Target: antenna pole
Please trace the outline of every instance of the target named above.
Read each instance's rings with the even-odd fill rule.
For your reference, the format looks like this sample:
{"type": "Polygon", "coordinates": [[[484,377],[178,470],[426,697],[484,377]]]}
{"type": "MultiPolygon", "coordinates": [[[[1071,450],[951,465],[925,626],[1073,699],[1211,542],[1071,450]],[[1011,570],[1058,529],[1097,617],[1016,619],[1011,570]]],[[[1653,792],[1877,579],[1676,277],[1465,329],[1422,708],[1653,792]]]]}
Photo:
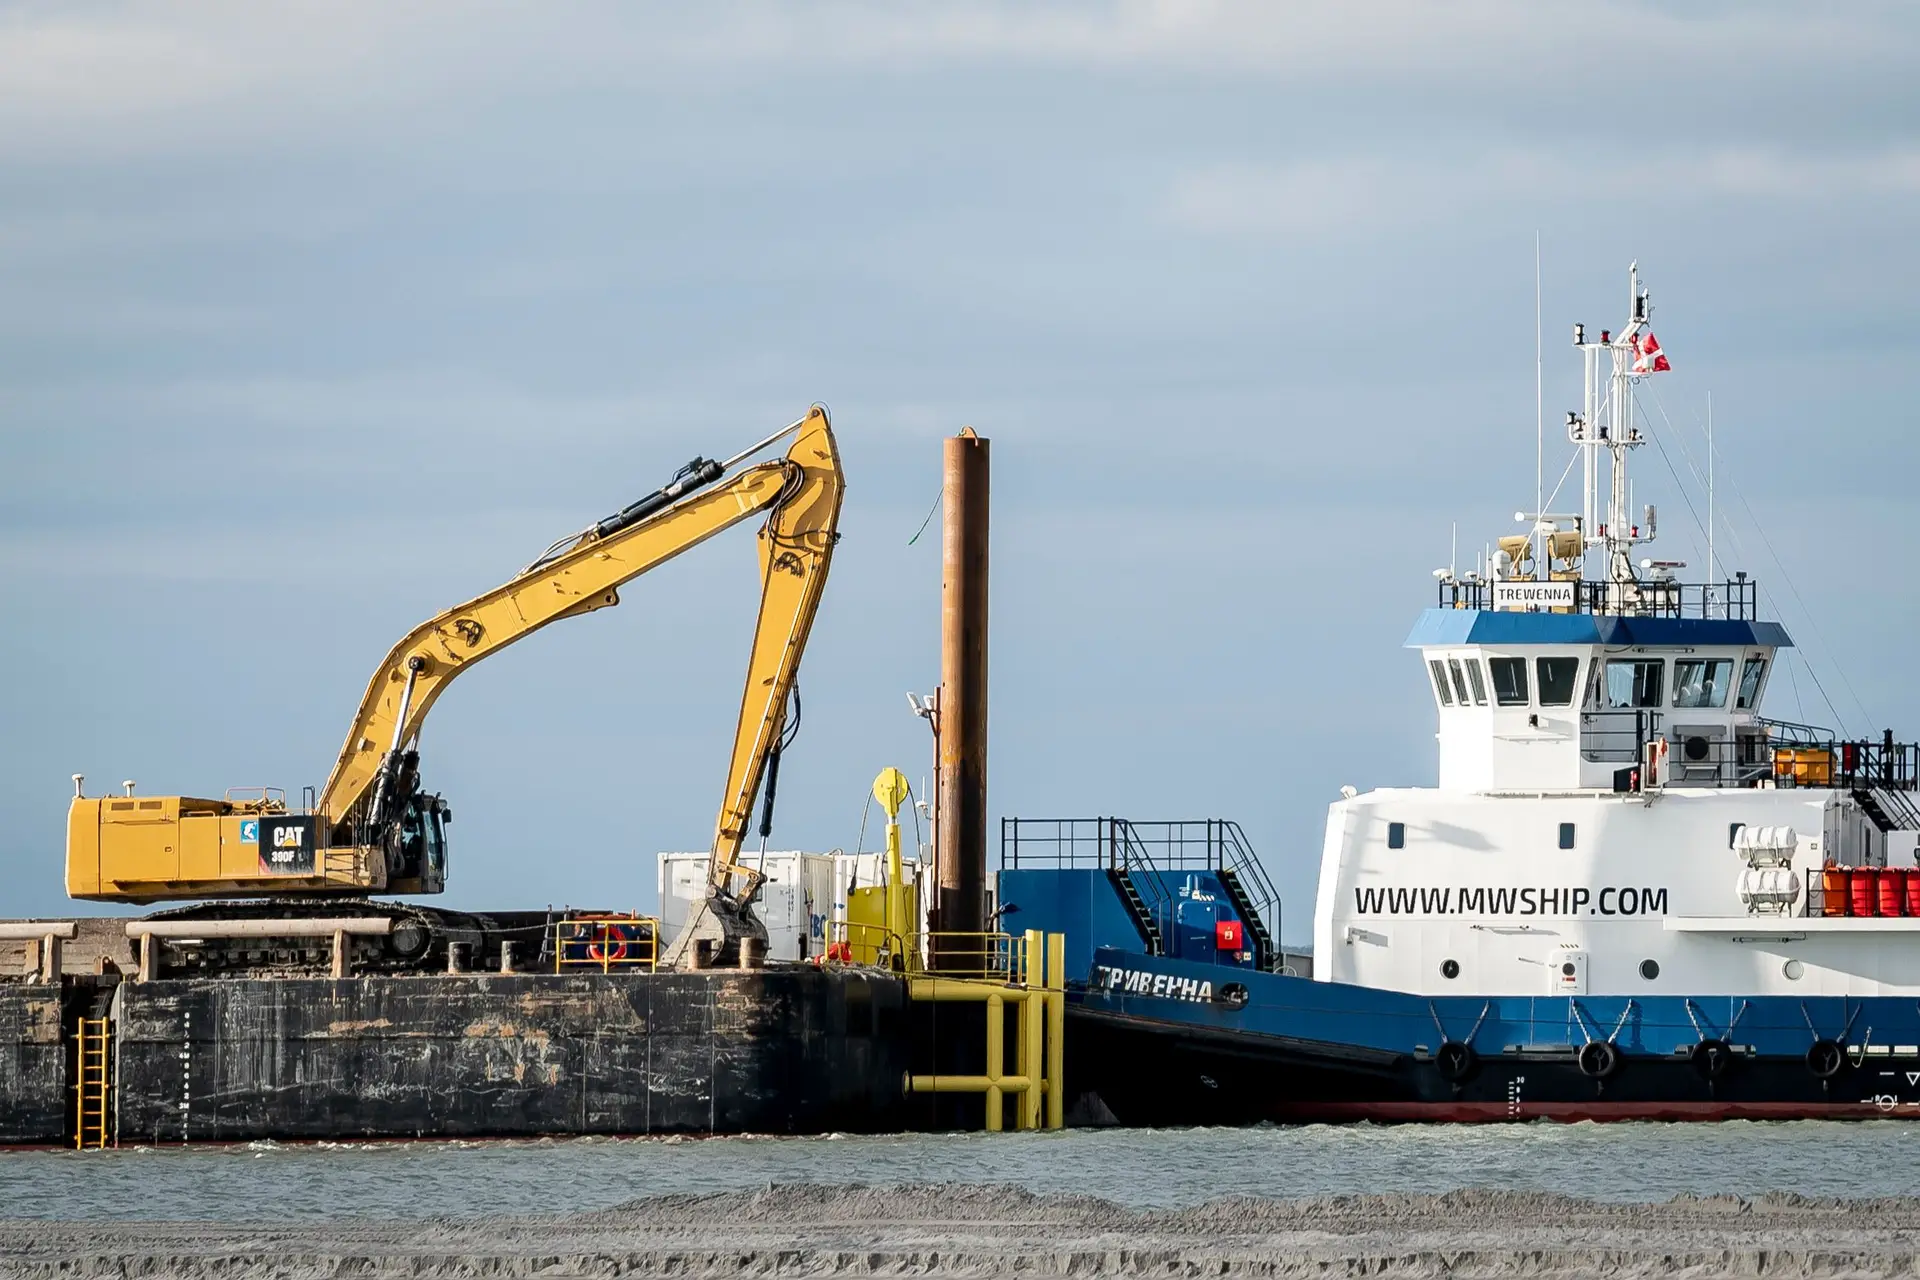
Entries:
{"type": "Polygon", "coordinates": [[[1536,501],[1533,507],[1534,525],[1531,535],[1534,545],[1534,555],[1537,577],[1546,563],[1539,529],[1544,505],[1544,432],[1541,297],[1541,233],[1536,229],[1535,280],[1536,375],[1536,501]]]}
{"type": "Polygon", "coordinates": [[[1715,556],[1715,470],[1712,403],[1712,395],[1710,389],[1707,394],[1707,417],[1706,422],[1708,465],[1708,501],[1709,511],[1707,529],[1709,560],[1709,590],[1712,583],[1718,580],[1717,562],[1715,556]]]}

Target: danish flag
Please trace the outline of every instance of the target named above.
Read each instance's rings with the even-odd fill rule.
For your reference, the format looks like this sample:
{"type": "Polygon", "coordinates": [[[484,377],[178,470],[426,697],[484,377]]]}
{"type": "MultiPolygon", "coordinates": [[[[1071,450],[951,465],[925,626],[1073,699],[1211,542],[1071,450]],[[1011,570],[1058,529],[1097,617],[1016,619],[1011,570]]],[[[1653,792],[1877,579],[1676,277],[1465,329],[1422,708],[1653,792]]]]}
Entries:
{"type": "Polygon", "coordinates": [[[1635,374],[1648,374],[1671,370],[1670,362],[1663,352],[1659,343],[1650,331],[1636,339],[1637,354],[1630,371],[1635,374]]]}

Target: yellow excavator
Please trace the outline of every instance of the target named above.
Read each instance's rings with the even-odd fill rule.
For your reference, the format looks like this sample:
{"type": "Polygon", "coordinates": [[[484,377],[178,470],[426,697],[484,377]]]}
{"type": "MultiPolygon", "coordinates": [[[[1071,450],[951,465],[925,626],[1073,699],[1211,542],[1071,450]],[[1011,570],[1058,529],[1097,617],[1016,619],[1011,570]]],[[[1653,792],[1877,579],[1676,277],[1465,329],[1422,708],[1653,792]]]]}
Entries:
{"type": "MultiPolygon", "coordinates": [[[[424,719],[450,683],[477,662],[549,624],[617,605],[620,586],[746,519],[765,515],[759,535],[761,602],[709,867],[709,901],[676,949],[710,937],[713,961],[736,953],[739,937],[766,937],[750,908],[762,878],[739,858],[764,783],[763,837],[767,830],[797,671],[829,571],[845,481],[827,413],[816,405],[807,416],[724,462],[696,457],[665,486],[554,545],[511,580],[418,626],[393,646],[373,675],[325,787],[293,807],[278,789],[231,790],[220,800],[160,795],[85,797],[77,775],[68,824],[67,888],[74,898],[139,903],[220,897],[283,900],[269,903],[204,903],[181,914],[218,917],[317,914],[368,894],[435,894],[445,888],[447,803],[420,787],[418,744],[424,719]],[[794,438],[784,458],[742,466],[790,434],[794,438]]],[[[398,918],[393,932],[402,961],[424,957],[432,933],[455,914],[396,904],[378,904],[398,918]]]]}

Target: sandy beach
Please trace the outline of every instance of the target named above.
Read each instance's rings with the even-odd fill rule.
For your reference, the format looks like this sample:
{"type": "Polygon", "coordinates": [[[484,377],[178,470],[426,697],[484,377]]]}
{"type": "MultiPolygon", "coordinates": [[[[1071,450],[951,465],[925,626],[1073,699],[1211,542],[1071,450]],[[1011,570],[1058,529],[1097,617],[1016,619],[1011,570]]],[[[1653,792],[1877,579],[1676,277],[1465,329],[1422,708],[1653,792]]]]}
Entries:
{"type": "Polygon", "coordinates": [[[609,1210],[573,1215],[346,1221],[288,1226],[193,1223],[0,1221],[0,1271],[9,1276],[360,1277],[676,1275],[889,1276],[1113,1275],[1388,1276],[1889,1276],[1914,1274],[1920,1255],[1920,1199],[1840,1200],[1795,1196],[1679,1198],[1655,1205],[1610,1204],[1538,1193],[1460,1191],[1437,1196],[1337,1196],[1298,1200],[1223,1199],[1178,1211],[1132,1211],[1095,1198],[1036,1194],[1003,1187],[824,1188],[784,1186],[749,1194],[679,1195],[637,1199],[609,1210]]]}

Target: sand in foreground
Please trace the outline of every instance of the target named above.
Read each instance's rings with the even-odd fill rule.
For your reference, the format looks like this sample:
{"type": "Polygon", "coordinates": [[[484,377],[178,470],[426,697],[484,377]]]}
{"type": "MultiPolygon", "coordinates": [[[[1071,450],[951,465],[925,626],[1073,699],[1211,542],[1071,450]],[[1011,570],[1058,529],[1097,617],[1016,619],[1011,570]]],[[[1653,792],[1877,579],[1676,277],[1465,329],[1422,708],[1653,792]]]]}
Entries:
{"type": "Polygon", "coordinates": [[[1294,1201],[1229,1198],[1178,1211],[1133,1211],[1089,1197],[1038,1195],[1006,1187],[940,1186],[882,1189],[787,1186],[754,1193],[645,1198],[599,1213],[541,1217],[326,1222],[285,1226],[194,1223],[0,1221],[0,1274],[30,1276],[333,1277],[708,1275],[921,1276],[1075,1275],[1446,1276],[1913,1275],[1920,1265],[1920,1198],[1843,1201],[1794,1196],[1681,1198],[1657,1205],[1615,1205],[1539,1193],[1463,1191],[1434,1196],[1343,1196],[1294,1201]]]}

